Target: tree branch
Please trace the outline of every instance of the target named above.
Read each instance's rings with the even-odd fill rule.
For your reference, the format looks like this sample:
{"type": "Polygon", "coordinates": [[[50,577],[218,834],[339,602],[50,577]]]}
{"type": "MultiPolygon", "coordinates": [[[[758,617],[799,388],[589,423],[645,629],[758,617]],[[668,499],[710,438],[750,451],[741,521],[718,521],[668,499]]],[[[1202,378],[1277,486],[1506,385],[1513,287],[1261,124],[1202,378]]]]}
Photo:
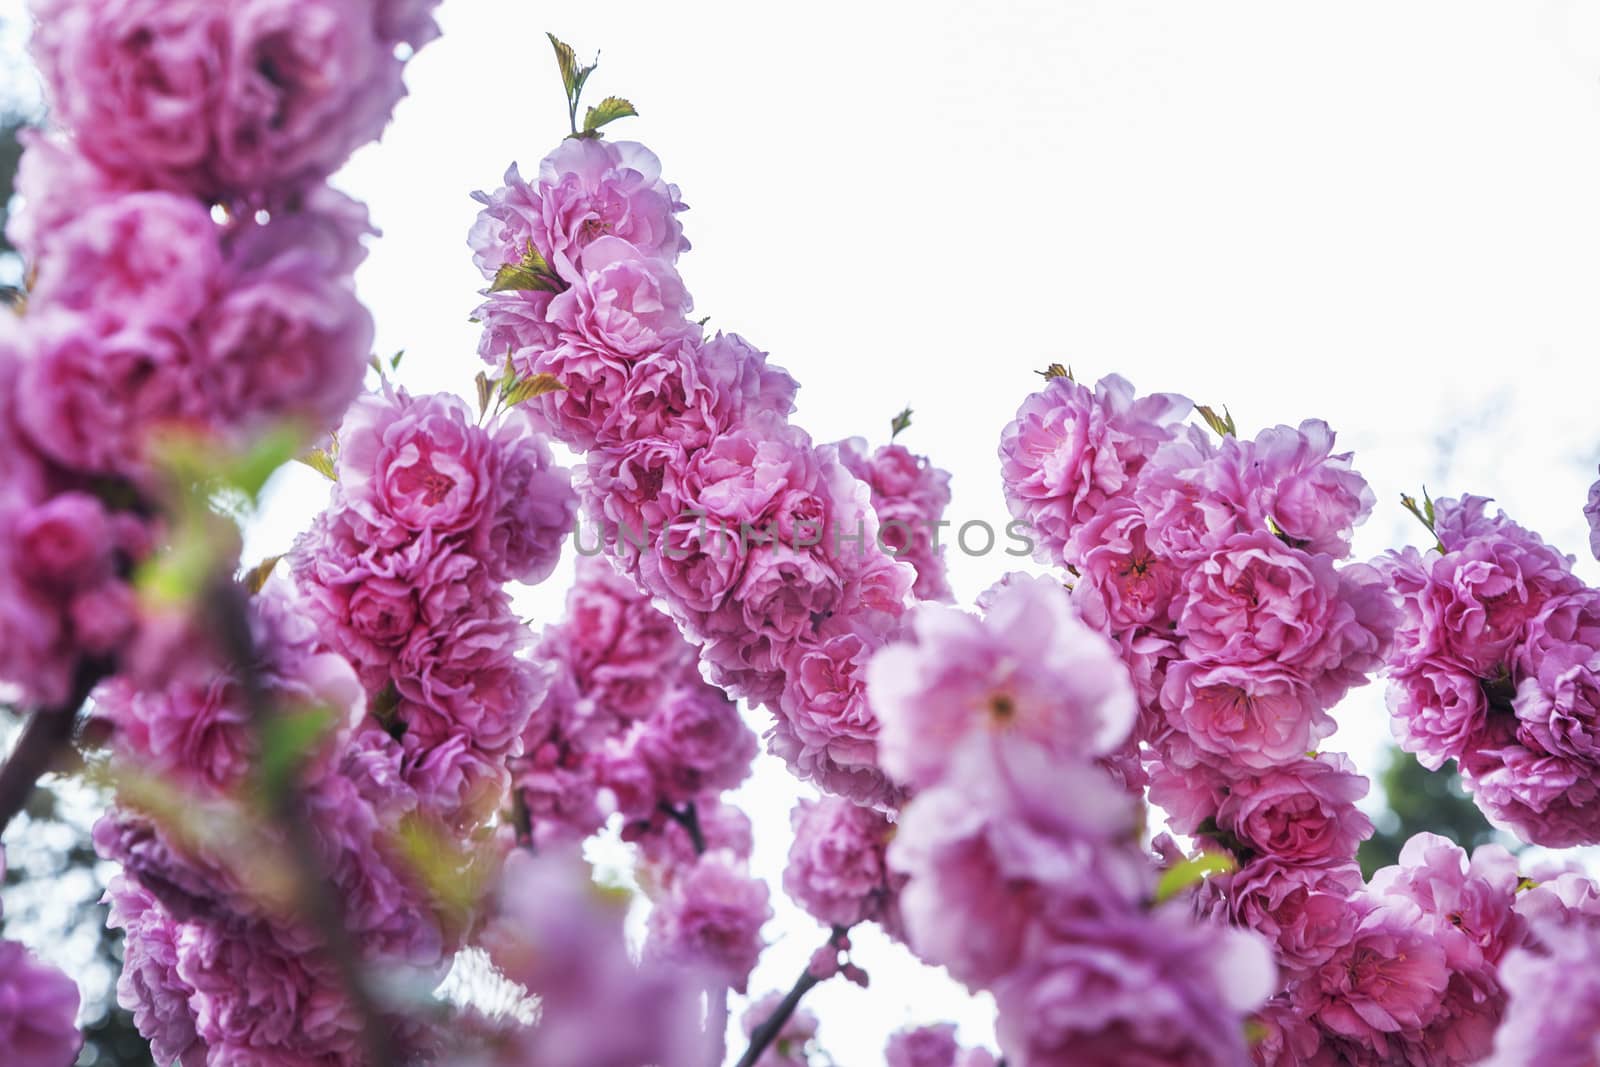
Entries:
{"type": "Polygon", "coordinates": [[[69,747],[77,727],[79,713],[92,691],[109,672],[106,663],[86,661],[79,666],[68,702],[58,707],[35,710],[27,717],[17,742],[0,771],[0,835],[26,805],[39,777],[51,770],[59,755],[69,747]]]}
{"type": "MultiPolygon", "coordinates": [[[[736,1067],[753,1067],[790,1019],[805,995],[824,980],[813,975],[809,962],[789,991],[769,1016],[752,1031],[750,1042],[745,1052],[738,1062],[736,1067]]],[[[831,931],[828,945],[836,945],[847,932],[844,928],[835,926],[831,931]]]]}
{"type": "Polygon", "coordinates": [[[689,836],[697,856],[705,853],[707,847],[702,828],[699,822],[697,808],[692,801],[680,809],[664,802],[660,806],[661,811],[685,830],[689,836]]]}

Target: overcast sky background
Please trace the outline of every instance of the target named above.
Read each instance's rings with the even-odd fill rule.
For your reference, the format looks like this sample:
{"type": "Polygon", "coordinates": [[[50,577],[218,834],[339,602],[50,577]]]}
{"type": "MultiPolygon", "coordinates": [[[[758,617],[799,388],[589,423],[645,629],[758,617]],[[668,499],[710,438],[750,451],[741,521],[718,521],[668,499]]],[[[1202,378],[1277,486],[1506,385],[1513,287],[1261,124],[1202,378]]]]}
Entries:
{"type": "MultiPolygon", "coordinates": [[[[681,265],[700,314],[765,348],[803,384],[797,420],[821,441],[859,434],[881,443],[902,406],[917,412],[903,441],[954,473],[953,519],[1006,520],[994,449],[1000,432],[1048,362],[1070,363],[1081,381],[1121,372],[1144,391],[1174,390],[1232,410],[1243,433],[1316,416],[1332,423],[1380,499],[1357,547],[1363,557],[1422,535],[1396,503],[1401,490],[1485,494],[1580,560],[1580,572],[1597,581],[1580,509],[1600,451],[1600,2],[1589,0],[1350,0],[1338,5],[1280,0],[843,3],[536,4],[517,0],[446,0],[440,15],[447,34],[413,61],[408,98],[384,142],[360,154],[340,177],[385,231],[359,281],[379,321],[380,351],[408,350],[400,381],[414,390],[472,391],[477,330],[467,322],[481,284],[465,246],[474,189],[494,187],[512,159],[529,172],[567,129],[545,29],[602,60],[589,94],[628,96],[642,114],[611,129],[653,147],[693,208],[683,219],[694,248],[681,265]]],[[[824,1044],[845,1067],[880,1063],[884,1037],[901,1025],[957,1019],[971,1041],[987,1037],[987,1009],[880,938],[864,936],[857,956],[874,978],[868,992],[835,981],[812,994],[824,1044]]],[[[758,824],[758,866],[777,880],[788,843],[787,810],[799,787],[766,759],[743,795],[758,824]]],[[[753,979],[752,993],[787,987],[824,935],[775,891],[777,941],[753,979]]],[[[280,551],[326,497],[314,474],[283,478],[275,516],[250,539],[254,555],[280,551]]],[[[1370,772],[1388,731],[1376,685],[1347,702],[1336,741],[1370,772]]],[[[965,603],[1016,563],[1002,554],[950,561],[965,603]]],[[[537,619],[558,619],[570,567],[524,599],[537,619]]]]}

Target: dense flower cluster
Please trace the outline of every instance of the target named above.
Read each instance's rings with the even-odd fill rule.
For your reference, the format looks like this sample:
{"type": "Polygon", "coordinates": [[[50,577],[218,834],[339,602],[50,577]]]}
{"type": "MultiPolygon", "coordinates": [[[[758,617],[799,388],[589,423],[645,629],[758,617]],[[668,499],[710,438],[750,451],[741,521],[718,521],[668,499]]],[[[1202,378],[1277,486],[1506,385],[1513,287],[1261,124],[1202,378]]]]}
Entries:
{"type": "Polygon", "coordinates": [[[765,885],[746,871],[752,845],[749,819],[719,796],[747,778],[758,742],[726,695],[699,675],[695,649],[684,640],[673,621],[602,557],[581,559],[564,621],[546,628],[535,655],[556,670],[549,692],[525,731],[524,754],[513,761],[517,803],[529,840],[541,849],[578,842],[598,831],[611,815],[620,815],[625,837],[640,848],[643,877],[654,898],[646,950],[650,957],[685,965],[741,992],[764,944],[760,930],[771,915],[765,885]]]}
{"type": "Polygon", "coordinates": [[[1272,968],[1266,946],[1255,936],[1166,907],[1151,909],[1156,867],[1139,847],[1140,805],[1096,759],[1118,750],[1134,725],[1137,700],[1112,644],[1078,618],[1065,591],[1047,579],[1015,579],[995,595],[984,621],[950,608],[923,606],[912,615],[912,641],[880,651],[869,667],[870,694],[882,718],[881,756],[889,773],[919,790],[901,814],[887,860],[907,881],[899,896],[907,938],[918,954],[972,987],[995,991],[1001,1046],[1008,1060],[1033,1067],[1093,1063],[1237,1064],[1244,1059],[1243,1018],[1272,991],[1272,968]]]}
{"type": "Polygon", "coordinates": [[[706,333],[689,319],[690,301],[674,261],[688,247],[676,216],[683,207],[677,188],[661,180],[659,161],[638,143],[567,139],[543,161],[532,181],[512,167],[502,189],[478,196],[483,208],[469,238],[476,263],[495,287],[481,310],[484,359],[521,375],[551,374],[564,388],[529,405],[552,435],[589,455],[582,490],[589,510],[604,524],[607,547],[698,645],[715,682],[778,713],[769,744],[802,776],[862,802],[887,798],[888,787],[875,761],[876,722],[863,697],[862,665],[894,633],[916,583],[932,596],[946,593],[927,524],[946,500],[942,477],[909,454],[892,448],[870,458],[860,445],[818,446],[788,420],[797,386],[740,336],[706,333]],[[866,474],[887,514],[874,512],[873,491],[852,472],[866,474]],[[898,521],[884,534],[879,518],[898,521]]]}
{"type": "Polygon", "coordinates": [[[1465,783],[1485,812],[1529,841],[1555,847],[1600,842],[1600,808],[1595,780],[1600,766],[1600,596],[1572,573],[1573,561],[1500,513],[1489,518],[1482,497],[1434,501],[1435,549],[1424,553],[1408,546],[1381,561],[1401,597],[1406,614],[1390,659],[1393,721],[1397,740],[1431,769],[1456,759],[1465,783]]]}
{"type": "MultiPolygon", "coordinates": [[[[187,790],[182,802],[215,812],[246,784],[262,755],[245,703],[244,673],[258,679],[276,715],[320,708],[336,714],[299,784],[319,857],[336,888],[342,924],[368,964],[411,970],[429,987],[442,977],[467,930],[467,918],[430,875],[429,864],[471,862],[469,854],[418,859],[417,841],[471,843],[501,806],[529,719],[548,682],[547,671],[521,654],[531,642],[501,583],[544,575],[551,569],[575,507],[572,491],[543,443],[514,409],[483,428],[450,396],[415,397],[389,388],[354,405],[341,427],[331,504],[290,555],[290,574],[274,577],[252,603],[261,662],[245,666],[200,660],[156,694],[117,680],[96,701],[130,773],[154,774],[187,790]]],[[[269,1056],[329,1063],[361,1063],[359,1021],[318,936],[262,876],[263,863],[283,863],[286,845],[275,833],[197,837],[134,792],[96,830],[96,846],[125,872],[112,891],[113,921],[125,930],[129,964],[121,992],[162,1057],[218,1064],[269,1056]]],[[[416,1049],[432,1040],[419,1026],[396,1029],[416,1049]]]]}
{"type": "Polygon", "coordinates": [[[853,475],[870,487],[872,507],[878,516],[882,546],[915,567],[918,576],[912,592],[920,601],[953,601],[944,559],[945,547],[939,544],[940,519],[950,502],[950,475],[902,446],[891,443],[869,453],[865,439],[853,438],[838,443],[840,459],[853,475]]]}

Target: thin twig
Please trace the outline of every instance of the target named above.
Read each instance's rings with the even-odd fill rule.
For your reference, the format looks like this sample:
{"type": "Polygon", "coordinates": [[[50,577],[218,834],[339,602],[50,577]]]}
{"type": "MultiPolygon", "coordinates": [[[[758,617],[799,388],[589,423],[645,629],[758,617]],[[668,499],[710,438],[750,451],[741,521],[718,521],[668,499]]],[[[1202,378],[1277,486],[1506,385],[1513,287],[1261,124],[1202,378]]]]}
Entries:
{"type": "Polygon", "coordinates": [[[15,746],[0,771],[0,835],[26,805],[39,777],[51,770],[60,754],[69,747],[75,732],[80,711],[94,688],[109,672],[103,662],[87,661],[79,666],[71,695],[63,706],[36,710],[28,716],[15,746]]]}
{"type": "MultiPolygon", "coordinates": [[[[363,1046],[369,1067],[388,1067],[401,1061],[395,1056],[387,1027],[382,1023],[358,961],[355,947],[344,925],[326,866],[320,857],[308,814],[293,782],[268,791],[272,817],[286,839],[305,915],[321,938],[357,1017],[361,1020],[363,1046]]],[[[245,592],[232,578],[220,578],[212,584],[207,600],[222,647],[233,664],[243,693],[247,711],[258,736],[262,736],[274,713],[260,676],[245,592]]]]}
{"type": "Polygon", "coordinates": [[[702,828],[699,821],[697,809],[692,801],[680,809],[664,802],[660,806],[661,811],[684,829],[689,836],[697,856],[705,854],[707,847],[702,828]]]}
{"type": "MultiPolygon", "coordinates": [[[[806,994],[823,980],[812,974],[809,962],[789,991],[768,1017],[752,1031],[750,1042],[745,1052],[738,1062],[736,1067],[752,1067],[776,1038],[791,1017],[806,994]]],[[[835,926],[831,931],[828,945],[835,945],[848,933],[844,928],[835,926]]]]}

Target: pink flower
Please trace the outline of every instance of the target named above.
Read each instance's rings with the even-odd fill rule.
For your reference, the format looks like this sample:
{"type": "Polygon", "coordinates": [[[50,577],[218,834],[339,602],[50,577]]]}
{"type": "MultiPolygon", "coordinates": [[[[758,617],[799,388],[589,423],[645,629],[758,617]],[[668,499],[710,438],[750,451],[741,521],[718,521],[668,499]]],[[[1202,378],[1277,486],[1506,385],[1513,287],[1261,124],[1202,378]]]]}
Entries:
{"type": "Polygon", "coordinates": [[[1077,916],[1097,917],[1127,907],[1144,898],[1153,872],[1136,845],[1136,802],[1095,767],[1036,748],[997,749],[965,748],[945,781],[917,794],[902,813],[887,855],[891,869],[908,879],[899,896],[908,942],[925,961],[948,968],[952,976],[972,987],[985,987],[1020,964],[1032,944],[1046,931],[1077,916]]]}
{"type": "Polygon", "coordinates": [[[1156,1067],[1222,1067],[1245,1062],[1244,1016],[1259,1006],[1273,990],[1273,967],[1266,945],[1250,933],[1202,924],[1170,911],[1151,915],[1135,912],[1113,919],[1080,923],[1070,935],[1042,946],[1023,966],[1003,979],[996,989],[998,1036],[1007,1059],[1034,1067],[1156,1067]]]}
{"type": "Polygon", "coordinates": [[[1223,912],[1233,923],[1271,940],[1280,966],[1287,978],[1296,979],[1326,963],[1354,934],[1361,917],[1350,901],[1363,882],[1355,864],[1328,867],[1299,865],[1269,857],[1252,860],[1235,873],[1221,877],[1225,880],[1223,912]]]}
{"type": "Polygon", "coordinates": [[[1001,592],[983,621],[950,607],[922,606],[912,616],[913,641],[884,649],[873,658],[868,671],[869,696],[881,722],[879,741],[882,767],[903,783],[921,787],[938,782],[957,748],[970,738],[985,737],[1001,748],[1034,744],[1072,759],[1108,753],[1128,734],[1137,710],[1132,689],[1111,647],[1074,614],[1065,590],[1042,578],[1018,582],[1001,592]]]}
{"type": "Polygon", "coordinates": [[[669,694],[654,715],[645,723],[638,744],[667,800],[681,804],[704,792],[718,792],[735,788],[747,777],[758,747],[755,735],[741,720],[737,707],[720,690],[696,679],[696,684],[683,686],[669,694]]]}
{"type": "Polygon", "coordinates": [[[535,433],[524,413],[515,409],[503,416],[492,440],[499,455],[499,474],[495,484],[496,504],[486,523],[479,527],[473,551],[487,563],[490,573],[500,580],[536,584],[548,577],[558,564],[564,538],[572,528],[578,501],[571,487],[569,471],[554,464],[551,450],[543,437],[535,433]]]}
{"type": "Polygon", "coordinates": [[[1482,678],[1492,678],[1505,670],[1525,627],[1552,596],[1581,589],[1583,584],[1570,573],[1571,562],[1537,537],[1501,516],[1496,519],[1485,518],[1483,498],[1436,501],[1437,527],[1447,553],[1420,555],[1411,549],[1389,555],[1382,563],[1405,607],[1405,618],[1397,634],[1393,666],[1404,669],[1429,656],[1446,654],[1482,678]]]}
{"type": "Polygon", "coordinates": [[[188,197],[158,192],[130,193],[94,203],[50,237],[49,254],[37,264],[38,276],[29,296],[41,306],[89,312],[112,324],[182,330],[219,294],[222,278],[221,231],[202,204],[188,197]]]}
{"type": "Polygon", "coordinates": [[[370,314],[358,300],[349,274],[364,256],[359,239],[371,230],[363,208],[332,193],[310,198],[309,210],[277,216],[264,225],[242,224],[228,241],[228,263],[220,277],[219,296],[200,317],[198,327],[206,362],[205,388],[216,401],[213,417],[230,425],[265,417],[297,417],[318,430],[332,429],[359,391],[372,351],[374,328],[370,314]]]}
{"type": "Polygon", "coordinates": [[[1186,659],[1169,666],[1160,693],[1161,705],[1174,734],[1169,740],[1170,755],[1186,767],[1202,761],[1223,767],[1233,763],[1260,771],[1299,758],[1333,732],[1335,725],[1318,698],[1297,675],[1269,664],[1250,666],[1207,666],[1186,659]]]}
{"type": "Polygon", "coordinates": [[[205,424],[211,412],[204,396],[193,388],[200,375],[200,356],[187,332],[187,325],[110,327],[109,321],[67,311],[45,308],[30,316],[25,325],[29,355],[21,364],[17,383],[18,423],[34,445],[56,462],[85,473],[145,476],[150,444],[160,431],[205,424]]]}
{"type": "Polygon", "coordinates": [[[1294,1002],[1301,1015],[1378,1058],[1394,1055],[1401,1034],[1426,1026],[1436,1014],[1449,977],[1445,953],[1424,923],[1422,914],[1413,902],[1395,898],[1359,898],[1353,903],[1359,918],[1353,934],[1327,961],[1294,988],[1294,1002]]]}
{"type": "Polygon", "coordinates": [[[403,701],[397,713],[409,728],[433,744],[462,729],[470,733],[477,747],[503,756],[520,737],[549,679],[548,670],[518,657],[529,636],[502,595],[478,615],[464,617],[445,630],[415,633],[399,656],[395,682],[403,701]]]}
{"type": "Polygon", "coordinates": [[[487,432],[476,426],[464,403],[451,395],[437,394],[414,398],[399,390],[393,394],[366,396],[353,404],[339,431],[339,487],[347,505],[365,520],[379,527],[392,523],[413,530],[445,534],[469,530],[488,517],[500,468],[500,456],[487,432]]]}
{"type": "Polygon", "coordinates": [[[36,10],[42,31],[35,45],[57,115],[102,166],[165,187],[179,188],[207,197],[232,197],[313,181],[333,173],[357,145],[378,138],[402,92],[400,60],[379,33],[372,14],[327,0],[292,4],[282,0],[252,0],[224,7],[206,3],[164,5],[144,0],[118,0],[110,5],[73,0],[41,0],[36,10]]]}
{"type": "Polygon", "coordinates": [[[576,262],[591,242],[609,234],[627,241],[647,255],[670,262],[689,247],[675,214],[684,209],[676,188],[660,180],[660,161],[639,143],[570,138],[541,162],[536,183],[526,182],[514,164],[507,173],[504,186],[494,194],[474,194],[484,206],[470,237],[476,263],[489,279],[504,265],[520,262],[530,248],[537,251],[568,281],[577,280],[576,262]]]}
{"type": "Polygon", "coordinates": [[[1136,400],[1132,385],[1115,374],[1102,379],[1092,391],[1067,377],[1054,378],[1027,400],[1001,437],[1000,454],[1007,496],[1014,518],[1030,523],[1043,548],[1068,562],[1077,562],[1076,532],[1112,497],[1130,492],[1139,470],[1189,413],[1191,402],[1177,395],[1157,394],[1136,400]]]}
{"type": "Polygon", "coordinates": [[[1551,926],[1541,930],[1540,945],[1511,951],[1499,972],[1509,997],[1505,1019],[1494,1036],[1493,1055],[1484,1062],[1490,1067],[1582,1067],[1593,1062],[1600,1031],[1600,928],[1591,923],[1551,926]]]}
{"type": "Polygon", "coordinates": [[[848,758],[860,763],[873,762],[878,723],[866,701],[865,670],[874,646],[860,635],[846,632],[829,637],[815,644],[803,640],[789,648],[783,671],[784,687],[778,702],[779,713],[799,744],[809,749],[831,751],[839,760],[848,758]]]}
{"type": "Polygon", "coordinates": [[[625,357],[641,357],[677,339],[694,336],[695,328],[686,320],[693,303],[671,263],[651,258],[620,237],[603,236],[588,245],[576,262],[577,272],[570,287],[555,297],[548,310],[548,319],[565,333],[574,335],[597,348],[625,357]]]}
{"type": "Polygon", "coordinates": [[[1236,535],[1188,572],[1182,609],[1175,612],[1185,655],[1195,660],[1238,665],[1267,662],[1298,671],[1309,679],[1338,672],[1340,677],[1358,681],[1364,670],[1374,670],[1381,661],[1370,652],[1382,639],[1374,634],[1383,620],[1361,618],[1356,605],[1346,602],[1340,576],[1326,556],[1313,556],[1290,548],[1267,532],[1236,535]]]}
{"type": "Polygon", "coordinates": [[[1503,721],[1495,720],[1477,749],[1466,754],[1459,764],[1465,783],[1481,810],[1495,823],[1511,828],[1526,841],[1555,849],[1600,842],[1600,789],[1592,763],[1543,752],[1525,745],[1503,721]]]}
{"type": "Polygon", "coordinates": [[[956,1028],[953,1023],[899,1030],[891,1036],[885,1050],[886,1067],[955,1067],[957,1057],[961,1050],[956,1038],[956,1028]]]}
{"type": "Polygon", "coordinates": [[[935,547],[937,526],[950,501],[949,474],[933,466],[926,458],[917,456],[902,446],[889,444],[868,455],[864,439],[856,438],[840,443],[837,450],[842,463],[871,489],[873,507],[879,519],[880,537],[885,549],[912,564],[917,570],[916,596],[923,600],[952,600],[945,570],[943,546],[935,547]]]}
{"type": "Polygon", "coordinates": [[[1139,626],[1164,626],[1183,578],[1180,570],[1150,549],[1148,531],[1136,506],[1125,498],[1111,501],[1084,524],[1080,540],[1085,545],[1079,569],[1083,580],[1074,587],[1075,600],[1086,621],[1108,633],[1117,634],[1139,626]]]}
{"type": "Polygon", "coordinates": [[[509,856],[489,910],[490,918],[482,940],[499,970],[540,998],[539,1025],[523,1030],[493,1063],[495,1067],[516,1067],[533,1062],[551,1067],[622,1067],[655,1062],[663,1067],[694,1067],[708,1063],[708,1048],[700,1024],[703,976],[649,964],[634,965],[623,932],[624,909],[614,895],[597,893],[578,857],[561,851],[538,857],[520,850],[509,856]],[[630,1025],[616,1026],[617,1012],[625,1013],[630,1025]]]}
{"type": "Polygon", "coordinates": [[[1230,783],[1214,815],[1217,825],[1251,851],[1295,864],[1339,863],[1353,860],[1359,843],[1372,835],[1373,824],[1354,804],[1367,793],[1368,781],[1356,773],[1352,761],[1337,753],[1326,753],[1230,783]]]}
{"type": "Polygon", "coordinates": [[[118,875],[109,884],[106,896],[111,908],[106,925],[124,931],[124,962],[117,984],[118,1004],[132,1012],[138,1030],[149,1042],[157,1062],[197,1067],[204,1062],[204,1048],[197,1044],[194,1012],[188,1001],[194,991],[177,975],[178,944],[183,929],[162,910],[157,900],[132,880],[118,875]]]}
{"type": "Polygon", "coordinates": [[[110,516],[99,500],[83,492],[67,492],[56,495],[15,517],[14,535],[15,565],[31,584],[63,591],[94,587],[112,579],[118,556],[110,516]]]}
{"type": "Polygon", "coordinates": [[[837,798],[826,797],[819,800],[801,801],[790,816],[795,833],[783,879],[785,891],[811,915],[827,926],[851,927],[861,922],[883,917],[892,890],[883,852],[894,829],[880,812],[837,798]]]}
{"type": "Polygon", "coordinates": [[[1545,752],[1595,762],[1600,761],[1600,590],[1587,589],[1551,599],[1538,616],[1529,622],[1526,636],[1518,653],[1516,671],[1521,678],[1514,706],[1521,725],[1519,733],[1545,752]]]}
{"type": "Polygon", "coordinates": [[[715,975],[719,981],[742,994],[764,945],[760,929],[772,916],[766,884],[740,871],[726,855],[708,854],[679,876],[651,912],[646,958],[664,960],[703,969],[715,975]]]}
{"type": "Polygon", "coordinates": [[[1428,659],[1408,670],[1392,675],[1388,696],[1392,732],[1404,751],[1416,754],[1419,762],[1430,770],[1437,770],[1450,758],[1460,759],[1468,751],[1476,747],[1482,738],[1490,708],[1481,680],[1450,660],[1428,659]]]}
{"type": "Polygon", "coordinates": [[[1219,488],[1225,496],[1241,503],[1252,527],[1260,528],[1270,522],[1290,543],[1313,553],[1323,553],[1341,559],[1349,555],[1352,532],[1370,514],[1376,499],[1364,479],[1351,468],[1351,453],[1333,454],[1334,432],[1322,420],[1306,420],[1297,428],[1278,426],[1264,430],[1248,443],[1229,437],[1220,444],[1217,463],[1219,488]]]}
{"type": "Polygon", "coordinates": [[[1374,872],[1370,891],[1387,897],[1409,900],[1422,909],[1434,938],[1444,949],[1450,977],[1437,1018],[1412,1043],[1456,1063],[1480,1062],[1490,1052],[1493,1033],[1503,1011],[1505,998],[1496,971],[1504,954],[1524,939],[1524,923],[1516,908],[1520,879],[1516,861],[1505,849],[1490,844],[1479,848],[1469,857],[1459,846],[1435,834],[1418,834],[1405,844],[1398,865],[1374,872]]]}
{"type": "Polygon", "coordinates": [[[9,1063],[19,1067],[62,1067],[73,1062],[82,1043],[75,1021],[79,1003],[78,987],[66,975],[33,959],[20,943],[0,940],[0,1046],[7,1050],[9,1063]]]}

